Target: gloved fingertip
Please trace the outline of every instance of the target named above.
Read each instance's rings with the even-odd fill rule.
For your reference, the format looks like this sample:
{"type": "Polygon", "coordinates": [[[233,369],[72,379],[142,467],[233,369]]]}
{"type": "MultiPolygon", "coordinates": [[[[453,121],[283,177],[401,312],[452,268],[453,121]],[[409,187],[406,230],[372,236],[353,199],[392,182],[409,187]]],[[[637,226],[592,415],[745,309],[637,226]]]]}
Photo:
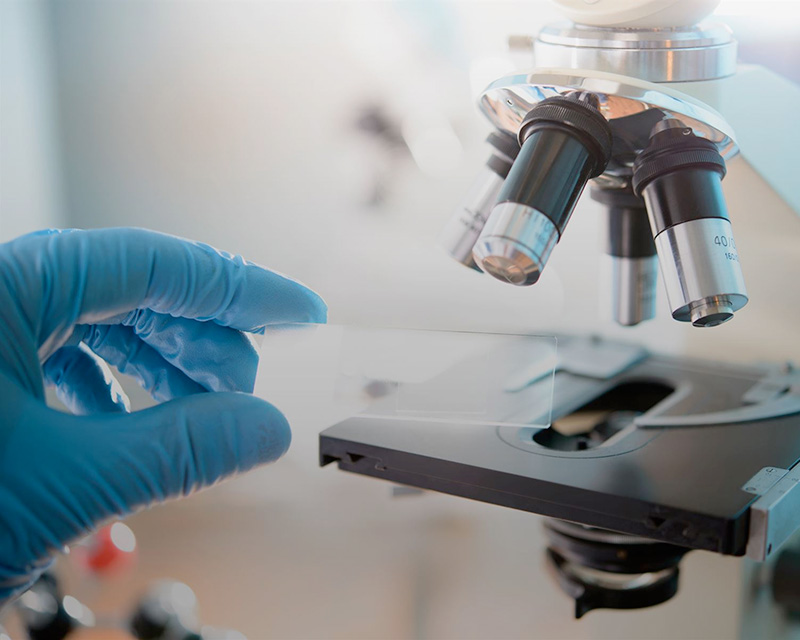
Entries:
{"type": "Polygon", "coordinates": [[[281,274],[257,266],[254,272],[259,277],[252,277],[251,282],[255,283],[253,287],[260,293],[260,301],[252,305],[250,311],[260,316],[258,325],[244,328],[248,330],[256,329],[267,324],[304,323],[324,324],[327,320],[327,305],[321,296],[303,283],[281,274]]]}
{"type": "Polygon", "coordinates": [[[311,290],[312,298],[312,309],[309,322],[320,324],[324,324],[327,322],[328,308],[323,298],[311,290]]]}
{"type": "Polygon", "coordinates": [[[245,394],[235,394],[238,411],[238,422],[241,428],[240,465],[243,470],[267,463],[274,462],[283,456],[289,449],[292,437],[288,421],[281,411],[271,404],[259,398],[245,394]]]}
{"type": "MultiPolygon", "coordinates": [[[[298,304],[294,305],[296,309],[296,315],[288,322],[300,323],[325,324],[327,320],[328,307],[322,297],[313,290],[299,283],[297,283],[300,288],[298,293],[301,300],[298,304]]],[[[286,320],[281,321],[286,323],[286,320]]]]}
{"type": "MultiPolygon", "coordinates": [[[[149,460],[170,459],[173,463],[168,477],[159,482],[167,495],[174,494],[177,487],[184,495],[196,488],[210,485],[219,480],[276,460],[286,453],[291,443],[291,431],[286,417],[272,404],[249,394],[237,392],[214,392],[187,397],[169,402],[131,416],[143,428],[143,439],[138,444],[143,450],[136,452],[149,460]],[[144,453],[156,442],[158,454],[144,453]]],[[[166,470],[157,462],[156,470],[160,473],[166,470]]]]}

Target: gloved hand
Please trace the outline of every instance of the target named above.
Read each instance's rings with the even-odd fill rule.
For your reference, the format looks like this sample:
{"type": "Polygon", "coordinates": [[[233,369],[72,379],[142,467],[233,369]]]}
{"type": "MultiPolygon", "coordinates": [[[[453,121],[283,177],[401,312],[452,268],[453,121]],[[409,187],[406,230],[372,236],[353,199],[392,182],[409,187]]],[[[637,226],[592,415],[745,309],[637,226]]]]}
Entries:
{"type": "Polygon", "coordinates": [[[257,332],[270,322],[326,322],[326,306],[315,293],[293,281],[211,247],[144,230],[110,229],[93,231],[38,232],[0,246],[0,605],[26,588],[49,564],[52,554],[106,520],[168,498],[185,495],[231,475],[279,458],[288,448],[291,434],[284,416],[270,404],[243,392],[252,392],[259,356],[244,332],[257,332]],[[135,377],[162,405],[128,414],[128,401],[105,362],[135,377]],[[55,386],[58,396],[76,416],[50,409],[45,405],[43,381],[55,386]]]}

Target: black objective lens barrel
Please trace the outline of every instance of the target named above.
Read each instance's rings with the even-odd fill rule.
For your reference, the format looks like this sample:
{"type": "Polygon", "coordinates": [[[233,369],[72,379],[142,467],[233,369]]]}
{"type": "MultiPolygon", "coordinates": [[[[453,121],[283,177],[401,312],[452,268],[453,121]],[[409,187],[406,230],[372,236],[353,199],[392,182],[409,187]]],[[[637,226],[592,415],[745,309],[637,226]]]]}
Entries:
{"type": "Polygon", "coordinates": [[[608,231],[606,253],[612,257],[612,311],[615,322],[624,326],[632,326],[655,317],[655,307],[658,267],[655,247],[643,199],[633,194],[632,189],[602,189],[594,187],[591,191],[591,198],[605,205],[608,231]]]}
{"type": "Polygon", "coordinates": [[[635,192],[644,197],[673,317],[700,327],[716,326],[730,319],[748,300],[735,243],[721,185],[726,170],[724,161],[713,143],[700,137],[678,120],[665,120],[654,128],[648,147],[638,156],[634,164],[633,187],[635,192]]]}
{"type": "MultiPolygon", "coordinates": [[[[656,256],[656,250],[643,199],[637,198],[639,205],[626,205],[622,206],[614,205],[608,205],[608,235],[606,251],[611,256],[623,258],[644,258],[656,256]]],[[[597,199],[595,195],[596,191],[592,190],[592,199],[597,199]]]]}
{"type": "Polygon", "coordinates": [[[521,149],[498,196],[498,200],[473,250],[475,261],[482,270],[501,280],[518,285],[530,285],[537,281],[553,248],[558,241],[588,180],[604,172],[610,158],[612,138],[609,124],[598,109],[598,99],[592,93],[575,93],[565,96],[558,96],[544,100],[531,110],[522,122],[518,135],[521,149]]]}
{"type": "Polygon", "coordinates": [[[647,200],[653,225],[653,234],[657,235],[672,226],[703,218],[717,218],[729,220],[721,185],[721,174],[715,170],[700,168],[667,173],[652,180],[647,186],[647,200]]]}
{"type": "Polygon", "coordinates": [[[553,127],[546,129],[538,129],[529,134],[522,145],[520,153],[498,198],[498,203],[517,203],[538,211],[547,216],[561,235],[587,182],[594,174],[596,164],[592,155],[585,145],[568,131],[553,127]]]}

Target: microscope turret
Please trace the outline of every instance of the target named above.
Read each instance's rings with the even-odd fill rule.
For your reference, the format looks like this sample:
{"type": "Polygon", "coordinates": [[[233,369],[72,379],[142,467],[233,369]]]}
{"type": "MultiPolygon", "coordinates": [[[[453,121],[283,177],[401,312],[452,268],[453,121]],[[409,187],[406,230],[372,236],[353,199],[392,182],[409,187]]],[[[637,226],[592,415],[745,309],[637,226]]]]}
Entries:
{"type": "Polygon", "coordinates": [[[736,43],[725,25],[689,25],[711,13],[719,1],[641,0],[634,2],[566,0],[555,2],[576,22],[547,26],[534,41],[535,71],[501,78],[490,85],[481,96],[480,109],[499,130],[516,136],[521,148],[472,252],[476,267],[500,280],[520,286],[536,283],[587,182],[593,178],[592,198],[607,206],[608,252],[613,258],[614,316],[618,323],[631,326],[655,316],[656,258],[660,264],[673,318],[700,327],[716,326],[730,319],[749,301],[720,183],[726,172],[725,161],[738,153],[731,126],[711,107],[674,87],[686,90],[685,83],[702,83],[728,77],[736,72],[736,43]]]}

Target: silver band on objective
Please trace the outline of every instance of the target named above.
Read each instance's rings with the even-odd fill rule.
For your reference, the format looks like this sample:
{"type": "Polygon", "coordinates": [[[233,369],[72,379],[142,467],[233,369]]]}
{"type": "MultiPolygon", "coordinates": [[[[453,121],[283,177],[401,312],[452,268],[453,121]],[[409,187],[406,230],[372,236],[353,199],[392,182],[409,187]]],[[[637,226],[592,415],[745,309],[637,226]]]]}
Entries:
{"type": "Polygon", "coordinates": [[[715,326],[728,320],[747,303],[748,298],[738,256],[732,236],[731,222],[722,218],[703,218],[675,225],[661,232],[654,238],[673,318],[679,321],[690,322],[696,326],[715,326]]]}
{"type": "Polygon", "coordinates": [[[451,217],[439,235],[438,242],[449,254],[459,262],[467,266],[474,266],[472,250],[492,210],[505,179],[485,166],[475,180],[458,209],[451,217]]]}
{"type": "Polygon", "coordinates": [[[624,326],[632,326],[655,317],[655,307],[658,266],[657,257],[653,256],[633,258],[627,257],[611,256],[613,268],[612,277],[612,302],[615,321],[624,326]]]}
{"type": "Polygon", "coordinates": [[[536,209],[518,203],[504,202],[495,207],[473,250],[473,256],[479,268],[488,274],[500,280],[522,286],[534,284],[539,278],[542,270],[559,238],[559,233],[552,221],[536,209]]]}

